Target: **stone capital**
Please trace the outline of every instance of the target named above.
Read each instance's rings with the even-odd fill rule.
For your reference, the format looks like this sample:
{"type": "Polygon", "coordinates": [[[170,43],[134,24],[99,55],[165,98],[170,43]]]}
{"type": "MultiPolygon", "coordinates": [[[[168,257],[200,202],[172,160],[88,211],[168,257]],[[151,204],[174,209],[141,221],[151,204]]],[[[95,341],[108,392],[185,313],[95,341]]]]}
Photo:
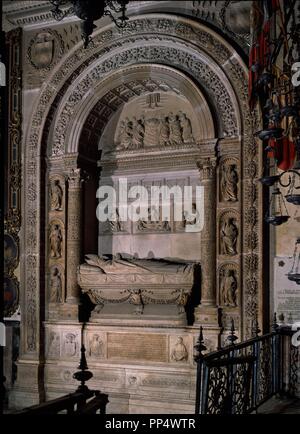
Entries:
{"type": "Polygon", "coordinates": [[[74,168],[70,170],[67,175],[68,185],[69,183],[69,189],[78,189],[81,187],[81,183],[84,181],[83,172],[80,168],[76,168],[75,170],[74,168]]]}
{"type": "Polygon", "coordinates": [[[200,177],[201,181],[204,180],[211,180],[215,179],[216,162],[216,158],[214,157],[207,157],[201,159],[197,161],[197,165],[200,173],[200,177]]]}

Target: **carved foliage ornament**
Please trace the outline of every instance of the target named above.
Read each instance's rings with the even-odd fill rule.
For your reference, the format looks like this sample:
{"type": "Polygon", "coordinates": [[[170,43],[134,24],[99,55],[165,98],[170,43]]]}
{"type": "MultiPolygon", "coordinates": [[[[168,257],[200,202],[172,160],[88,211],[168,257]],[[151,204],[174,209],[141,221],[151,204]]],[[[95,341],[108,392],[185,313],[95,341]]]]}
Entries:
{"type": "Polygon", "coordinates": [[[21,225],[21,153],[22,129],[22,29],[15,29],[10,32],[6,33],[6,51],[11,54],[7,72],[8,86],[8,107],[7,116],[8,128],[7,135],[8,143],[7,156],[4,167],[7,177],[5,184],[6,191],[4,209],[8,210],[4,218],[4,270],[5,274],[4,279],[4,316],[11,316],[17,311],[19,302],[19,283],[17,278],[14,273],[19,264],[19,233],[21,225]]]}
{"type": "Polygon", "coordinates": [[[64,150],[66,139],[66,126],[75,115],[84,96],[92,87],[95,88],[101,78],[107,75],[107,73],[126,65],[135,64],[138,57],[141,61],[158,63],[163,62],[172,65],[178,66],[178,62],[183,69],[194,74],[205,87],[207,91],[215,102],[219,112],[222,113],[224,136],[234,136],[238,134],[237,123],[234,109],[231,102],[231,99],[224,85],[217,75],[212,71],[210,67],[202,62],[198,61],[196,56],[174,47],[152,46],[150,47],[133,48],[117,54],[111,59],[104,60],[104,62],[95,66],[94,70],[81,81],[74,90],[60,113],[58,122],[55,128],[55,134],[52,152],[53,155],[61,155],[66,151],[64,150]]]}

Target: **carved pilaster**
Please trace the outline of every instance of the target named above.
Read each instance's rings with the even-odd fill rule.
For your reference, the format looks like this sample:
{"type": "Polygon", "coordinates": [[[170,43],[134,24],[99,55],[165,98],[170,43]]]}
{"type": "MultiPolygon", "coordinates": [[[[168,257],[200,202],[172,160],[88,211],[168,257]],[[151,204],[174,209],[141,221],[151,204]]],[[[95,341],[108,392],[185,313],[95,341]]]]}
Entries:
{"type": "Polygon", "coordinates": [[[72,169],[68,175],[68,206],[67,229],[67,274],[66,284],[67,286],[66,295],[67,293],[66,301],[71,304],[78,303],[79,297],[79,288],[77,282],[77,268],[80,263],[81,222],[81,198],[82,182],[81,169],[72,169]]]}

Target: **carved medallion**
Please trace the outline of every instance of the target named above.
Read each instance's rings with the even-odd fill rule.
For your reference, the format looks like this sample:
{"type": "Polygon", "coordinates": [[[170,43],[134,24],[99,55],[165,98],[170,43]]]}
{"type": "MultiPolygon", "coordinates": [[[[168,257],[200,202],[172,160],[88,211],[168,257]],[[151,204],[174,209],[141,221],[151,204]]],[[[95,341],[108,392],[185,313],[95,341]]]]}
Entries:
{"type": "Polygon", "coordinates": [[[54,62],[58,56],[63,50],[63,41],[60,35],[55,31],[49,29],[45,29],[38,33],[31,39],[27,52],[27,56],[32,66],[36,69],[45,69],[50,67],[54,62]]]}

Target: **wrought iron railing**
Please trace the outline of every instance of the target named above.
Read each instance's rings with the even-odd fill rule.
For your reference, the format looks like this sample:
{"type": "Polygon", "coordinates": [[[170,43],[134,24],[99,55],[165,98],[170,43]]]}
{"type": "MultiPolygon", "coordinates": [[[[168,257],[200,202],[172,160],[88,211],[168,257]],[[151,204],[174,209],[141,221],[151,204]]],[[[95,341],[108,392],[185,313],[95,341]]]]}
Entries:
{"type": "Polygon", "coordinates": [[[295,396],[298,378],[299,354],[298,348],[291,345],[291,337],[293,333],[289,327],[278,327],[275,320],[271,333],[256,337],[241,343],[235,344],[236,338],[233,321],[230,337],[228,337],[229,345],[222,349],[208,354],[202,354],[206,349],[204,345],[202,327],[196,347],[195,360],[197,364],[196,414],[242,414],[251,413],[268,400],[275,395],[287,394],[291,396],[295,396]]]}
{"type": "Polygon", "coordinates": [[[106,406],[108,402],[108,396],[98,391],[89,391],[89,393],[75,392],[41,404],[25,408],[25,409],[12,413],[15,414],[38,415],[47,415],[63,413],[70,414],[96,414],[99,410],[100,414],[106,414],[106,406]]]}

